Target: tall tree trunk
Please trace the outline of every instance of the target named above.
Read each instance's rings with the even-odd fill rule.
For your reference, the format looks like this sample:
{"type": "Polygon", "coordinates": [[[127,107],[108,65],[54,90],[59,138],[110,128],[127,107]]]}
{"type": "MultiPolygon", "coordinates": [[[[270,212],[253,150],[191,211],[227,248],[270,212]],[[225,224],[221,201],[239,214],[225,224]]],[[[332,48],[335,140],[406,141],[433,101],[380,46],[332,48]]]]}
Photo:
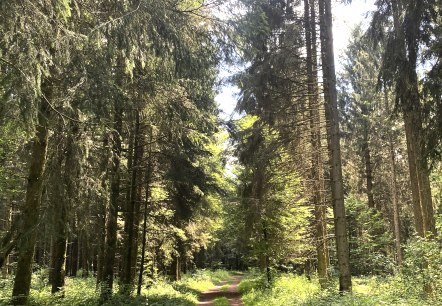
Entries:
{"type": "Polygon", "coordinates": [[[409,91],[406,102],[407,104],[404,108],[404,113],[407,112],[410,120],[413,125],[411,142],[415,149],[415,155],[417,167],[417,173],[419,188],[420,206],[421,204],[424,235],[429,233],[435,236],[436,234],[435,222],[433,209],[428,166],[423,151],[422,117],[421,116],[422,110],[419,92],[418,76],[416,71],[417,67],[419,29],[422,16],[422,9],[423,7],[419,1],[410,1],[408,11],[410,16],[406,19],[415,21],[405,27],[408,56],[408,61],[405,72],[407,75],[406,84],[409,91]]]}
{"type": "Polygon", "coordinates": [[[180,255],[173,255],[172,261],[170,265],[171,266],[166,267],[170,280],[175,281],[179,281],[181,278],[181,272],[180,255]]]}
{"type": "Polygon", "coordinates": [[[396,256],[398,265],[402,265],[403,258],[401,246],[400,221],[398,201],[397,181],[396,176],[396,165],[394,149],[394,144],[391,135],[389,137],[390,165],[391,165],[391,185],[392,199],[393,221],[395,242],[396,256]]]}
{"type": "Polygon", "coordinates": [[[407,150],[408,161],[411,187],[413,208],[414,218],[416,230],[419,236],[424,237],[425,232],[421,205],[420,201],[419,186],[419,182],[417,172],[416,154],[415,149],[415,144],[413,140],[413,130],[412,121],[408,113],[404,112],[404,122],[406,138],[407,150]]]}
{"type": "MultiPolygon", "coordinates": [[[[395,147],[392,132],[388,130],[388,140],[390,165],[391,179],[390,187],[392,196],[393,227],[395,229],[393,230],[395,239],[394,243],[395,243],[396,256],[397,264],[400,265],[402,264],[403,258],[401,246],[400,221],[398,201],[398,192],[396,174],[396,168],[395,147]]],[[[384,88],[384,98],[385,108],[387,115],[390,111],[388,97],[388,93],[386,88],[384,88]]]]}
{"type": "Polygon", "coordinates": [[[311,166],[310,181],[313,183],[311,187],[314,206],[315,228],[317,258],[318,264],[318,275],[321,287],[326,288],[329,278],[328,270],[329,266],[329,256],[327,239],[326,218],[326,210],[324,190],[323,163],[321,145],[321,131],[320,124],[319,99],[317,67],[316,30],[315,26],[316,22],[315,0],[304,0],[305,18],[305,28],[307,59],[308,97],[310,113],[310,128],[311,158],[311,166]]]}
{"type": "MultiPolygon", "coordinates": [[[[53,221],[54,233],[52,249],[52,254],[51,284],[52,288],[50,292],[55,293],[63,289],[65,282],[65,263],[67,244],[67,200],[64,196],[62,190],[58,190],[56,198],[57,203],[54,203],[53,208],[53,221]]],[[[56,186],[55,189],[62,189],[62,186],[56,186]]]]}
{"type": "Polygon", "coordinates": [[[54,236],[53,250],[52,254],[53,260],[52,275],[51,279],[52,283],[52,294],[64,289],[66,272],[66,256],[68,236],[68,212],[78,192],[77,183],[80,176],[79,172],[80,170],[76,148],[76,140],[79,130],[77,123],[71,122],[71,129],[68,133],[65,150],[58,154],[64,155],[65,160],[63,165],[62,161],[56,166],[59,170],[59,177],[63,177],[63,186],[60,182],[55,188],[56,199],[55,199],[53,216],[54,236]]]}
{"type": "Polygon", "coordinates": [[[96,215],[97,219],[97,223],[96,225],[98,233],[98,237],[97,242],[98,246],[97,257],[97,288],[103,279],[104,254],[105,248],[105,243],[106,213],[106,209],[108,206],[108,198],[107,194],[108,190],[107,181],[107,172],[109,157],[108,151],[109,141],[109,137],[105,134],[103,137],[103,154],[100,166],[101,176],[101,196],[96,215]]]}
{"type": "MultiPolygon", "coordinates": [[[[2,270],[2,275],[5,279],[9,272],[9,253],[12,249],[13,244],[12,244],[9,251],[5,253],[3,252],[0,253],[0,266],[2,270]]],[[[4,230],[8,230],[7,235],[11,232],[12,226],[12,204],[11,204],[4,208],[6,209],[5,216],[5,220],[3,228],[4,230]]],[[[0,246],[1,248],[3,245],[3,240],[0,246]]],[[[5,239],[8,240],[10,239],[5,239]]]]}
{"type": "Polygon", "coordinates": [[[180,256],[177,256],[176,259],[176,264],[175,268],[176,266],[175,277],[175,281],[180,281],[181,279],[181,273],[182,269],[181,264],[181,260],[182,260],[180,256]]]}
{"type": "Polygon", "coordinates": [[[134,193],[134,199],[131,201],[134,201],[134,213],[133,228],[132,245],[131,260],[132,264],[131,273],[131,283],[134,284],[136,273],[136,266],[138,255],[139,238],[140,230],[140,214],[142,198],[143,184],[143,166],[142,162],[144,155],[145,143],[140,124],[139,114],[137,114],[137,122],[138,128],[136,138],[137,136],[137,145],[135,148],[136,163],[133,165],[137,168],[136,175],[134,175],[135,184],[134,193]]]}
{"type": "Polygon", "coordinates": [[[51,292],[55,293],[63,289],[65,277],[65,258],[66,254],[67,232],[67,197],[65,191],[65,185],[58,180],[63,177],[62,165],[64,161],[64,151],[63,149],[57,154],[59,155],[55,164],[55,169],[51,175],[52,179],[51,183],[54,184],[52,194],[51,204],[52,216],[51,224],[53,228],[51,240],[51,268],[50,272],[51,292]]]}
{"type": "Polygon", "coordinates": [[[138,235],[139,217],[140,209],[142,180],[141,161],[143,157],[144,145],[141,133],[139,111],[136,111],[135,117],[133,138],[134,136],[133,145],[134,152],[132,162],[130,192],[129,203],[127,203],[127,207],[125,225],[125,236],[124,251],[123,266],[121,278],[122,286],[122,291],[127,294],[131,293],[133,289],[136,270],[136,261],[138,252],[138,235]]]}
{"type": "Polygon", "coordinates": [[[3,267],[6,263],[8,259],[9,255],[17,244],[18,241],[21,234],[21,232],[18,227],[20,226],[18,218],[14,218],[11,222],[10,228],[2,238],[0,241],[0,267],[3,267]]]}
{"type": "Polygon", "coordinates": [[[45,97],[51,101],[53,89],[46,81],[42,86],[42,92],[45,98],[41,98],[39,109],[38,120],[36,128],[36,134],[33,141],[31,152],[30,167],[26,190],[25,202],[22,213],[22,222],[20,230],[21,232],[17,247],[18,253],[17,270],[14,282],[13,291],[13,300],[12,301],[14,305],[26,305],[30,289],[32,269],[32,264],[37,234],[37,228],[41,203],[42,185],[47,153],[49,129],[48,128],[48,120],[49,110],[45,97]]]}
{"type": "Polygon", "coordinates": [[[133,222],[133,211],[132,206],[133,189],[134,184],[133,179],[134,165],[133,167],[134,159],[134,150],[135,134],[136,125],[133,116],[133,112],[128,112],[128,120],[131,128],[129,129],[128,138],[127,167],[127,175],[128,179],[125,187],[126,191],[123,214],[124,220],[122,260],[122,265],[120,273],[120,293],[126,294],[130,294],[131,290],[130,275],[131,260],[130,253],[131,244],[129,236],[133,222]]]}
{"type": "Polygon", "coordinates": [[[145,255],[147,243],[147,225],[148,207],[150,202],[151,190],[150,186],[153,168],[152,165],[152,147],[153,131],[152,126],[149,127],[148,150],[148,165],[146,173],[146,178],[145,185],[146,183],[145,192],[145,197],[143,217],[142,239],[140,269],[138,277],[137,294],[138,296],[141,295],[141,289],[143,280],[143,276],[145,260],[145,255]]]}
{"type": "Polygon", "coordinates": [[[88,236],[86,232],[86,230],[82,230],[79,234],[80,235],[79,244],[78,261],[79,259],[79,267],[81,270],[81,277],[85,278],[89,276],[89,253],[88,236]]]}
{"type": "Polygon", "coordinates": [[[363,134],[362,153],[365,169],[366,187],[366,191],[368,202],[368,207],[373,209],[375,208],[379,211],[381,211],[381,207],[375,207],[373,192],[373,178],[371,158],[371,153],[369,143],[370,123],[369,125],[368,119],[369,113],[366,107],[362,105],[363,124],[363,134]]]}
{"type": "Polygon", "coordinates": [[[327,129],[329,153],[331,186],[334,217],[335,233],[339,275],[339,287],[340,291],[351,291],[352,286],[349,259],[349,250],[344,199],[342,173],[340,143],[339,117],[337,105],[336,80],[334,61],[333,42],[332,23],[331,0],[319,0],[320,29],[323,73],[325,108],[325,112],[327,123],[327,129]]]}
{"type": "Polygon", "coordinates": [[[122,147],[122,142],[121,138],[122,130],[123,109],[119,101],[115,100],[114,105],[114,129],[112,133],[112,164],[110,178],[111,182],[110,191],[110,200],[106,216],[106,225],[104,258],[100,300],[103,303],[111,297],[114,277],[114,267],[117,242],[117,223],[120,193],[120,163],[122,147]]]}
{"type": "Polygon", "coordinates": [[[75,220],[74,219],[74,224],[72,229],[75,236],[71,242],[69,253],[70,261],[70,276],[76,277],[79,267],[79,248],[80,250],[79,243],[79,237],[78,227],[76,223],[79,221],[75,220]]]}
{"type": "Polygon", "coordinates": [[[404,120],[407,144],[407,149],[410,177],[414,215],[416,230],[419,236],[425,237],[428,231],[435,236],[436,232],[429,179],[429,171],[424,156],[422,146],[422,131],[421,104],[419,94],[418,79],[416,70],[417,66],[417,61],[420,25],[422,17],[422,4],[417,1],[411,1],[407,2],[408,7],[402,9],[400,1],[392,0],[393,19],[396,38],[398,45],[399,78],[397,78],[396,93],[401,104],[404,120]],[[401,11],[406,11],[405,19],[407,22],[407,26],[401,25],[400,17],[401,11]]]}
{"type": "Polygon", "coordinates": [[[267,280],[268,283],[270,283],[272,279],[271,277],[270,262],[269,252],[268,243],[268,237],[267,228],[265,224],[265,222],[263,222],[263,236],[265,253],[264,256],[264,263],[267,280]]]}
{"type": "Polygon", "coordinates": [[[429,179],[429,173],[422,149],[421,138],[422,140],[422,122],[420,116],[420,108],[414,103],[420,103],[417,97],[417,102],[413,103],[412,109],[404,109],[404,122],[406,134],[408,159],[413,202],[413,207],[416,229],[419,236],[424,237],[429,233],[436,236],[435,221],[431,195],[431,191],[429,179]]]}
{"type": "MultiPolygon", "coordinates": [[[[421,204],[420,205],[419,187],[416,162],[415,149],[412,140],[412,131],[413,127],[409,114],[404,110],[403,112],[406,137],[408,161],[412,196],[412,201],[415,224],[416,230],[419,236],[423,237],[424,233],[421,204]]],[[[404,34],[401,29],[400,14],[401,9],[399,1],[395,0],[392,0],[393,21],[396,41],[400,44],[398,48],[398,60],[400,65],[404,66],[407,61],[406,56],[405,39],[404,34]]],[[[400,70],[401,74],[396,85],[396,93],[398,98],[402,100],[402,93],[405,82],[404,69],[400,70]]]]}

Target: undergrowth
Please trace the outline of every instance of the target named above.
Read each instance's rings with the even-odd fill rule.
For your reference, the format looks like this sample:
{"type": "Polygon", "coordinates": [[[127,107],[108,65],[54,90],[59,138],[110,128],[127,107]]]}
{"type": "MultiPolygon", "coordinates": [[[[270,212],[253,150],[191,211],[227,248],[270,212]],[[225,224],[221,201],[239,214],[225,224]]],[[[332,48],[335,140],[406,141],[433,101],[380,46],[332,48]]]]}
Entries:
{"type": "Polygon", "coordinates": [[[213,302],[213,306],[230,306],[229,300],[225,297],[219,297],[221,298],[216,298],[213,302]]]}
{"type": "Polygon", "coordinates": [[[413,305],[417,306],[428,305],[440,305],[440,297],[438,292],[434,292],[430,295],[426,296],[419,290],[409,291],[410,284],[401,276],[378,277],[374,276],[366,277],[353,277],[353,293],[349,294],[340,294],[337,289],[337,280],[331,281],[329,290],[321,290],[317,279],[309,280],[304,276],[300,276],[292,274],[277,274],[274,278],[271,284],[267,283],[264,275],[254,272],[249,272],[245,277],[239,286],[239,290],[243,294],[242,299],[246,306],[271,306],[294,305],[312,306],[333,305],[337,306],[346,305],[362,306],[375,305],[413,305]]]}
{"type": "MultiPolygon", "coordinates": [[[[230,277],[229,272],[220,270],[214,271],[209,271],[201,270],[189,275],[184,275],[181,281],[177,282],[171,282],[164,279],[157,280],[149,287],[144,287],[140,298],[134,295],[129,297],[118,294],[118,285],[116,284],[112,299],[105,304],[105,306],[139,306],[143,305],[156,306],[192,306],[197,304],[199,295],[203,292],[211,288],[230,277]]],[[[51,295],[51,290],[46,271],[43,270],[33,274],[29,304],[31,306],[54,306],[59,305],[80,306],[94,306],[98,305],[99,299],[99,293],[96,289],[96,282],[95,278],[67,278],[64,297],[57,295],[51,295]]],[[[12,278],[0,279],[0,306],[10,305],[11,294],[13,282],[12,278]]],[[[219,305],[222,306],[223,301],[219,301],[219,305]]]]}

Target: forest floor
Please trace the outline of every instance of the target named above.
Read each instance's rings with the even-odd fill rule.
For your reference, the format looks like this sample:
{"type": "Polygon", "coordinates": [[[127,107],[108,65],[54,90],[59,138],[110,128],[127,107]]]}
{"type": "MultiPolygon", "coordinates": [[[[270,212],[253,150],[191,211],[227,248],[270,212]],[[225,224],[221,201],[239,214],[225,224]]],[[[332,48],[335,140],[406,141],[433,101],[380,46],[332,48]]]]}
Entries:
{"type": "Polygon", "coordinates": [[[241,281],[243,277],[242,275],[235,275],[230,279],[222,282],[218,285],[211,289],[202,293],[199,298],[199,303],[196,305],[215,306],[222,306],[226,305],[237,306],[242,306],[241,295],[238,290],[238,286],[241,281]]]}
{"type": "Polygon", "coordinates": [[[348,294],[340,294],[338,291],[338,280],[335,278],[331,281],[329,289],[321,290],[318,280],[314,278],[310,280],[304,275],[298,275],[287,273],[275,273],[271,284],[266,283],[266,276],[256,271],[252,271],[245,274],[240,284],[238,289],[242,296],[242,301],[245,306],[283,306],[287,305],[312,306],[373,306],[386,305],[409,306],[423,306],[442,305],[442,294],[436,290],[429,296],[423,295],[423,288],[421,280],[417,277],[408,277],[401,275],[375,276],[367,276],[353,277],[353,292],[348,294]]]}
{"type": "MultiPolygon", "coordinates": [[[[214,271],[206,270],[199,270],[184,276],[180,282],[174,282],[160,278],[148,285],[143,286],[142,295],[128,297],[118,293],[118,281],[115,285],[113,298],[104,306],[142,306],[147,304],[151,306],[280,306],[288,305],[293,306],[374,306],[383,305],[412,306],[442,305],[442,290],[436,290],[429,296],[422,295],[422,279],[414,276],[397,275],[353,277],[353,294],[339,294],[337,279],[332,279],[329,289],[322,291],[316,278],[309,280],[306,276],[289,273],[282,273],[274,272],[272,282],[267,284],[266,277],[257,270],[251,270],[243,274],[219,270],[214,271]]],[[[98,306],[99,295],[96,289],[96,282],[95,278],[70,277],[66,279],[66,288],[64,297],[51,295],[51,287],[48,281],[48,273],[46,269],[33,274],[29,306],[98,306]]],[[[13,282],[13,277],[0,278],[0,306],[9,306],[13,282]]],[[[435,288],[441,288],[438,284],[433,284],[435,288]]]]}

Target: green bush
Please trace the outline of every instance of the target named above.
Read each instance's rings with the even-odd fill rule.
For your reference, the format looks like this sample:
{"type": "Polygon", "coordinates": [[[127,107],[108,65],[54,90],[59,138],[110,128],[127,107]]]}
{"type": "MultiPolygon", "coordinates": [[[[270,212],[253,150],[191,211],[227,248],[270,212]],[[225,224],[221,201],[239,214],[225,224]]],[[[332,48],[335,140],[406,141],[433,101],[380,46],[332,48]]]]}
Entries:
{"type": "MultiPolygon", "coordinates": [[[[140,305],[159,306],[192,306],[197,303],[199,294],[213,287],[220,282],[229,278],[230,274],[226,271],[206,271],[202,270],[190,275],[184,275],[180,282],[171,282],[159,279],[148,288],[143,288],[141,297],[133,296],[129,297],[118,294],[118,281],[116,284],[112,298],[104,305],[109,306],[136,306],[140,305]]],[[[73,306],[77,305],[86,306],[93,306],[98,305],[99,299],[99,293],[96,289],[96,279],[91,277],[89,278],[66,278],[66,285],[63,298],[61,294],[55,295],[51,295],[51,288],[49,283],[47,270],[42,269],[33,274],[29,305],[34,306],[39,306],[43,305],[47,306],[66,305],[73,306]]],[[[10,305],[10,301],[13,282],[12,278],[0,279],[0,306],[10,305]]]]}
{"type": "Polygon", "coordinates": [[[143,290],[143,295],[147,296],[148,306],[173,306],[177,305],[184,306],[194,306],[197,302],[197,293],[190,290],[182,290],[186,287],[176,287],[169,283],[161,281],[156,283],[147,290],[143,290]]]}
{"type": "Polygon", "coordinates": [[[230,304],[228,299],[224,297],[219,298],[215,299],[213,305],[216,306],[229,306],[230,304]]]}
{"type": "Polygon", "coordinates": [[[385,277],[378,276],[364,277],[353,277],[353,294],[340,294],[337,289],[338,287],[337,279],[333,279],[328,290],[321,290],[317,279],[308,280],[307,277],[290,274],[282,274],[276,275],[273,282],[268,286],[265,285],[265,277],[258,275],[254,272],[245,276],[239,287],[243,295],[242,300],[246,306],[274,306],[297,305],[314,306],[333,305],[337,306],[346,305],[362,306],[393,305],[438,305],[435,299],[425,299],[407,292],[407,288],[403,286],[404,280],[401,275],[385,277]]]}
{"type": "Polygon", "coordinates": [[[242,299],[246,306],[248,305],[265,306],[288,305],[299,305],[303,301],[316,294],[319,290],[319,283],[315,282],[310,282],[306,277],[289,274],[282,274],[276,275],[272,283],[267,285],[265,275],[260,275],[255,271],[246,275],[239,285],[239,290],[243,295],[242,299]]]}
{"type": "Polygon", "coordinates": [[[410,241],[405,248],[405,256],[401,271],[402,281],[402,285],[408,294],[416,298],[424,298],[435,301],[442,301],[442,249],[440,243],[435,240],[430,240],[419,237],[416,237],[410,241]]]}
{"type": "Polygon", "coordinates": [[[380,213],[375,209],[368,208],[368,204],[351,195],[346,200],[346,208],[349,236],[350,258],[351,271],[355,275],[370,275],[374,274],[383,275],[387,275],[392,273],[394,269],[394,258],[389,250],[393,242],[391,232],[388,224],[380,213]]]}

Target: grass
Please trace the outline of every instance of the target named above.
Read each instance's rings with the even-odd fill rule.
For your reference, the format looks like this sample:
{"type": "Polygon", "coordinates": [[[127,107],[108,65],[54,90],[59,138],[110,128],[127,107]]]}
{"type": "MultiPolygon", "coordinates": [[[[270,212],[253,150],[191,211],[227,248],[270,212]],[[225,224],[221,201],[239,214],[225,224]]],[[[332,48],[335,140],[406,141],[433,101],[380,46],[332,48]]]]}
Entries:
{"type": "Polygon", "coordinates": [[[230,286],[230,283],[227,283],[225,284],[220,288],[221,292],[226,292],[230,286]]]}
{"type": "Polygon", "coordinates": [[[437,301],[439,297],[435,296],[425,299],[421,296],[411,294],[404,284],[403,280],[398,276],[382,277],[353,277],[353,293],[341,295],[337,290],[337,281],[332,282],[329,290],[321,290],[317,280],[309,281],[306,277],[289,274],[280,274],[275,277],[271,285],[267,285],[263,276],[256,273],[248,273],[240,284],[239,289],[243,295],[242,298],[245,306],[264,306],[297,305],[313,306],[332,305],[340,306],[351,305],[359,306],[384,305],[414,305],[418,306],[427,305],[441,305],[437,301]]]}
{"type": "MultiPolygon", "coordinates": [[[[229,272],[220,270],[216,271],[208,271],[202,270],[190,275],[185,275],[181,281],[177,282],[170,282],[166,280],[159,280],[148,288],[143,288],[141,297],[132,296],[132,297],[123,296],[118,294],[118,288],[114,288],[114,294],[111,300],[104,305],[109,306],[136,306],[140,305],[159,306],[192,306],[197,304],[199,295],[203,292],[211,288],[230,277],[229,272]]],[[[34,306],[55,306],[59,305],[80,306],[93,306],[98,305],[99,294],[96,290],[96,282],[95,278],[67,278],[66,282],[65,297],[51,295],[50,290],[50,286],[44,271],[33,275],[29,305],[34,306]]],[[[10,301],[13,282],[12,278],[0,279],[0,306],[10,305],[10,301]]],[[[219,301],[219,306],[223,306],[223,301],[219,301]]]]}
{"type": "Polygon", "coordinates": [[[157,282],[157,283],[148,289],[143,291],[147,298],[149,305],[158,306],[187,306],[196,305],[198,301],[198,297],[202,292],[206,291],[230,277],[230,273],[222,270],[211,271],[201,270],[191,275],[185,275],[181,281],[172,283],[164,281],[157,282]]]}
{"type": "MultiPolygon", "coordinates": [[[[305,277],[292,274],[276,274],[270,286],[266,281],[265,276],[254,271],[245,274],[239,286],[245,306],[270,306],[289,305],[314,306],[333,305],[337,306],[408,305],[414,306],[435,305],[440,305],[441,297],[439,291],[435,290],[432,295],[426,297],[418,290],[419,286],[409,279],[402,279],[400,275],[385,277],[353,277],[353,293],[341,295],[337,290],[337,280],[332,281],[329,290],[321,290],[318,281],[314,279],[309,280],[305,277]]],[[[166,280],[158,280],[148,288],[143,288],[141,297],[132,296],[131,298],[117,294],[118,288],[114,288],[115,296],[105,305],[110,306],[138,306],[142,305],[157,306],[192,306],[197,304],[198,296],[203,292],[229,279],[231,274],[225,271],[207,271],[203,270],[183,277],[180,282],[170,282],[166,280]]],[[[98,293],[95,289],[95,278],[66,278],[65,298],[51,295],[49,285],[44,272],[33,275],[30,301],[29,306],[45,305],[50,306],[62,305],[77,306],[94,306],[98,304],[98,293]]],[[[0,306],[10,305],[9,301],[12,290],[12,278],[7,279],[0,279],[0,306]]],[[[228,306],[228,301],[224,296],[215,300],[215,306],[228,306]]],[[[226,291],[230,284],[225,284],[221,287],[221,291],[226,291]]]]}
{"type": "Polygon", "coordinates": [[[222,297],[220,298],[216,298],[214,301],[213,305],[216,306],[228,306],[230,305],[229,301],[226,297],[222,297]]]}

